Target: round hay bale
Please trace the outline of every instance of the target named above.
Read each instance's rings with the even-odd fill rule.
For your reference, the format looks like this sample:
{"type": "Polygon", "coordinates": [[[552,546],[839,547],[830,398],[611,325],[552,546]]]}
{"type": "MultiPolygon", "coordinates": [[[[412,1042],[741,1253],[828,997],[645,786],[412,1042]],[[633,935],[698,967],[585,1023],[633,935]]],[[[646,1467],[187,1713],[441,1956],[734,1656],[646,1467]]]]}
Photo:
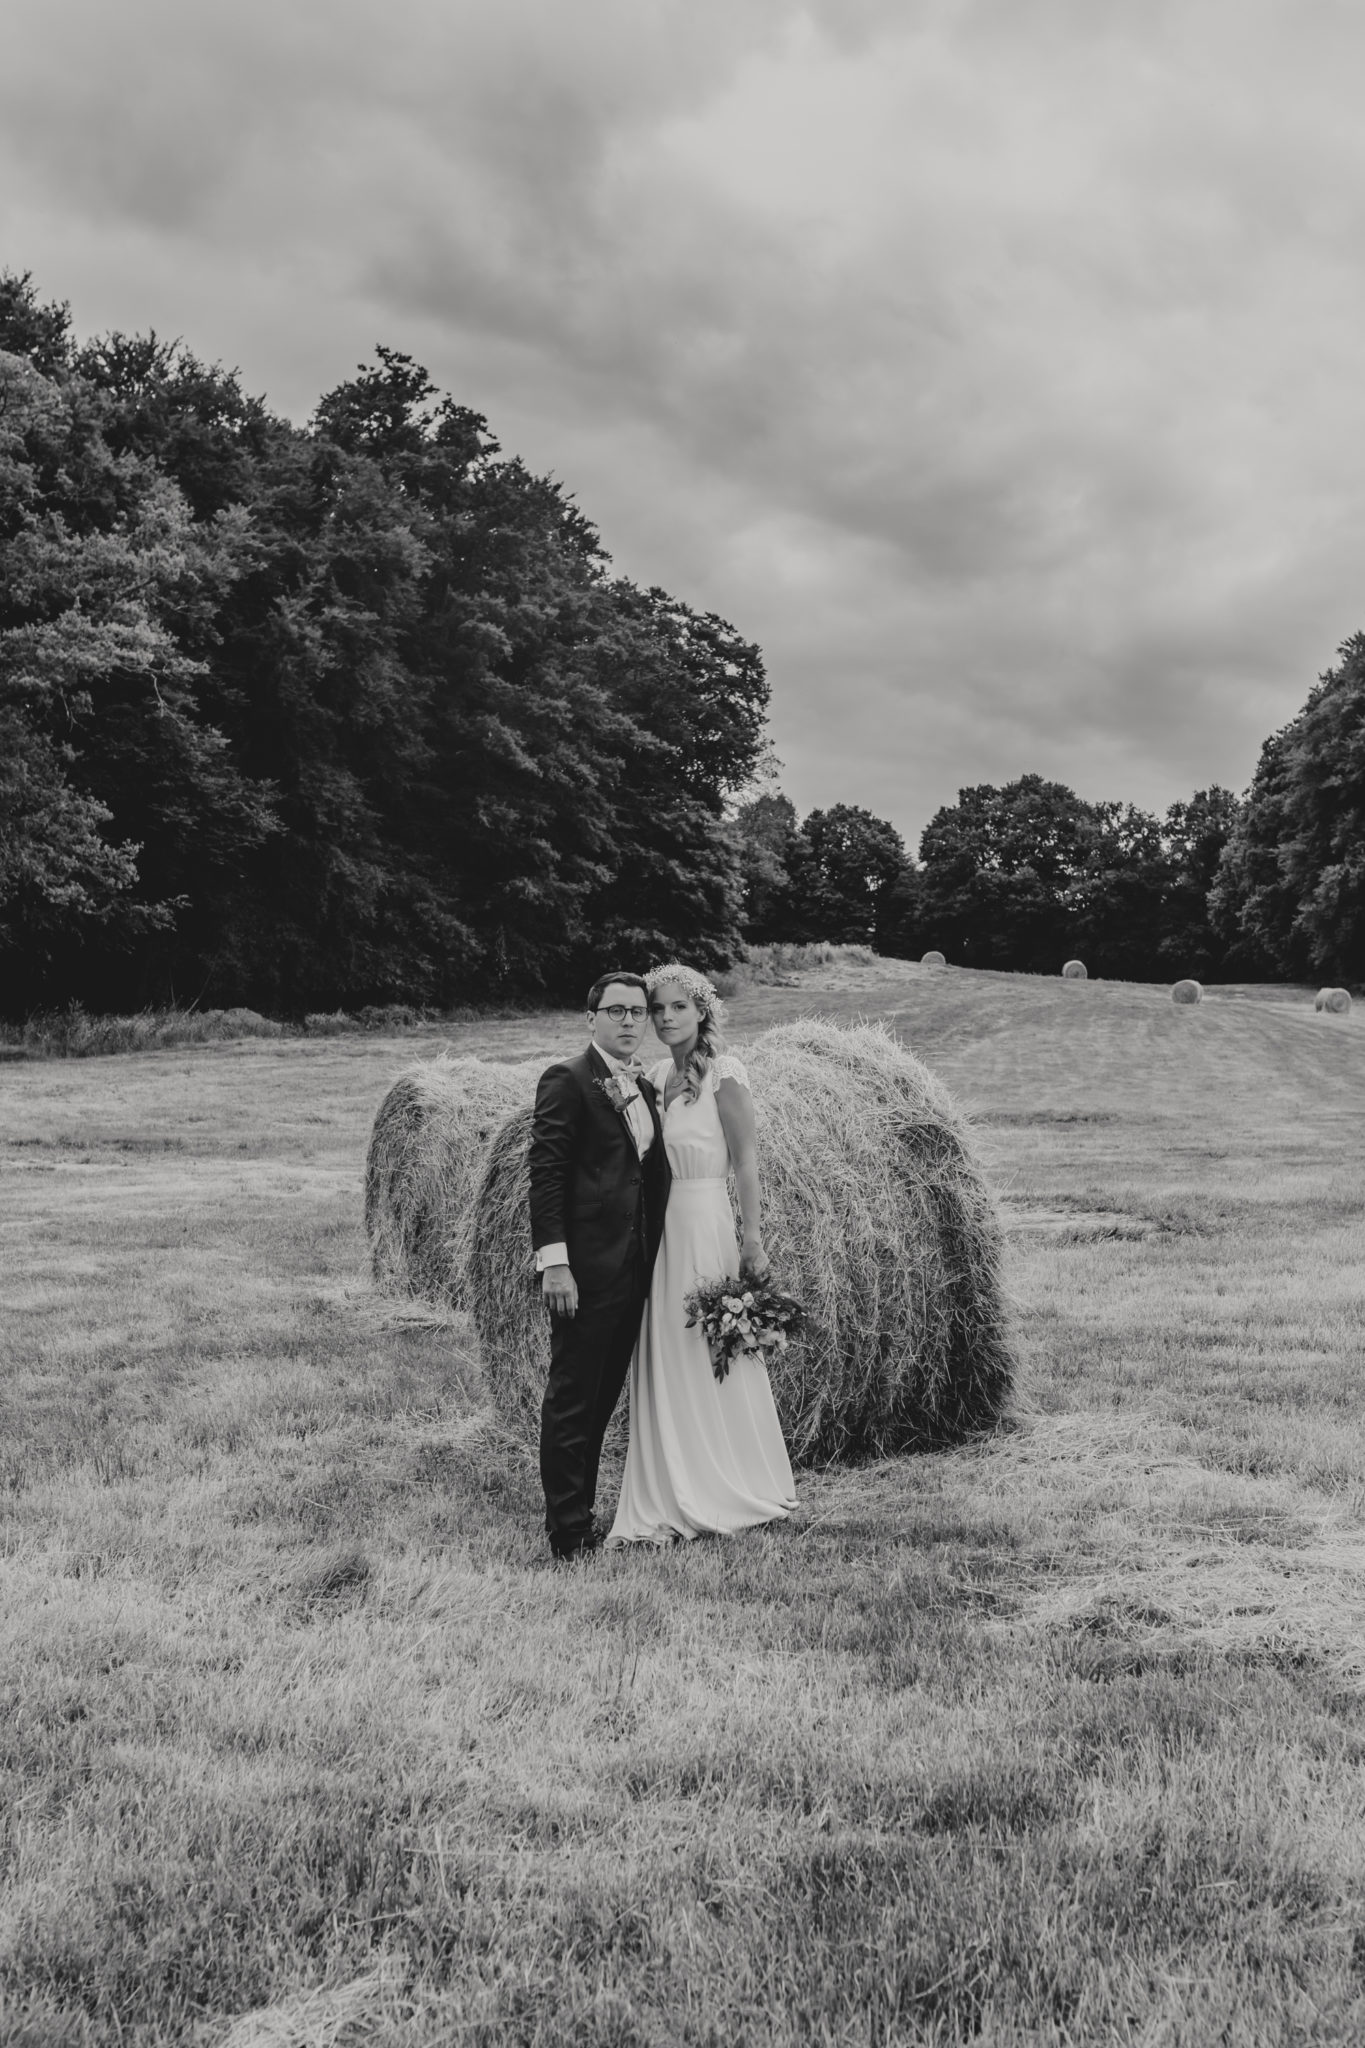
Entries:
{"type": "Polygon", "coordinates": [[[1188,978],[1179,981],[1172,987],[1172,1002],[1184,1005],[1201,1003],[1203,994],[1202,985],[1196,980],[1188,978]]]}
{"type": "Polygon", "coordinates": [[[464,1260],[470,1198],[479,1184],[489,1143],[511,1112],[532,1100],[538,1073],[535,1063],[515,1065],[442,1057],[417,1065],[395,1082],[376,1114],[366,1161],[365,1220],[375,1283],[387,1291],[422,1297],[454,1307],[464,1306],[464,1260]]]}
{"type": "Polygon", "coordinates": [[[933,967],[941,967],[947,965],[945,956],[941,951],[931,950],[922,955],[921,964],[933,967]]]}
{"type": "MultiPolygon", "coordinates": [[[[809,1313],[808,1331],[770,1368],[773,1389],[792,1456],[806,1464],[849,1455],[881,1455],[953,1440],[996,1419],[1013,1384],[1014,1360],[1000,1277],[1002,1237],[995,1203],[960,1116],[944,1088],[886,1029],[809,1021],[772,1028],[745,1050],[759,1127],[765,1237],[779,1280],[799,1296],[809,1313]]],[[[471,1216],[466,1290],[481,1341],[486,1382],[498,1415],[527,1437],[535,1430],[548,1362],[548,1327],[533,1270],[527,1212],[529,1108],[515,1114],[494,1137],[471,1216]]]]}
{"type": "Polygon", "coordinates": [[[1315,1000],[1315,1009],[1337,1015],[1345,1015],[1351,1013],[1352,999],[1349,992],[1342,987],[1322,989],[1315,1000]]]}
{"type": "Polygon", "coordinates": [[[1088,979],[1088,971],[1084,963],[1078,960],[1070,960],[1064,964],[1062,971],[1062,977],[1071,980],[1078,980],[1083,981],[1088,979]]]}

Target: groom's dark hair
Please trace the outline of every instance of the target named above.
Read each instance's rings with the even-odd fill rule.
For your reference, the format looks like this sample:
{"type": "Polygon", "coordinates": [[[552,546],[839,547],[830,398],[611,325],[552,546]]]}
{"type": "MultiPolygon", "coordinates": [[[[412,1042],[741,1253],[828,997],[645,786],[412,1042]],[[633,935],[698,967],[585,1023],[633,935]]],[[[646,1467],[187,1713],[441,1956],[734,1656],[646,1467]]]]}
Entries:
{"type": "Polygon", "coordinates": [[[616,984],[639,989],[646,998],[646,1007],[648,1000],[648,992],[645,982],[640,976],[625,971],[613,971],[600,976],[589,990],[586,1007],[591,1012],[597,1012],[602,996],[608,986],[616,984]]]}

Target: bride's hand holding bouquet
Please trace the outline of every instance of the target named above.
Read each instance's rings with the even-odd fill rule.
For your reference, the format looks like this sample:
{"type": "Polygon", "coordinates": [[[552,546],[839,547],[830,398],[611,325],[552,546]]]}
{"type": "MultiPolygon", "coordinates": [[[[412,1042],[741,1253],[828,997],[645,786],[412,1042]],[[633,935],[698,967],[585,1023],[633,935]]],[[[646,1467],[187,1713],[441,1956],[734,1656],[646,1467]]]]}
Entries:
{"type": "Polygon", "coordinates": [[[797,1299],[778,1290],[769,1276],[761,1282],[726,1276],[697,1287],[684,1301],[689,1328],[700,1327],[708,1345],[716,1379],[723,1382],[736,1355],[751,1353],[766,1361],[770,1354],[786,1350],[789,1342],[805,1325],[805,1311],[797,1299]]]}
{"type": "Polygon", "coordinates": [[[746,1236],[741,1244],[740,1263],[740,1279],[761,1286],[770,1282],[772,1275],[771,1263],[760,1238],[746,1236]]]}

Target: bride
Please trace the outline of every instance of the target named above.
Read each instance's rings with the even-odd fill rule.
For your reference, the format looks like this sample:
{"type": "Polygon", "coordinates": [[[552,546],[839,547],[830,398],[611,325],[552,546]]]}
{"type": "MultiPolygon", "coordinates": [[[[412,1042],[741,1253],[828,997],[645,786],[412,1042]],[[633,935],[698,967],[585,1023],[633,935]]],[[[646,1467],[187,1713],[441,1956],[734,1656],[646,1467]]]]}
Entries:
{"type": "Polygon", "coordinates": [[[763,1281],[771,1271],[762,1243],[753,1103],[742,1063],[721,1049],[719,997],[698,972],[674,962],[645,976],[654,1031],[672,1054],[652,1071],[672,1178],[660,1248],[631,1369],[629,1441],[622,1490],[608,1546],[726,1533],[786,1517],[797,1506],[792,1472],[764,1362],[758,1354],[739,1354],[718,1383],[701,1328],[688,1328],[684,1299],[697,1285],[728,1275],[763,1281]],[[737,1244],[726,1180],[733,1170],[743,1225],[743,1252],[737,1244]]]}

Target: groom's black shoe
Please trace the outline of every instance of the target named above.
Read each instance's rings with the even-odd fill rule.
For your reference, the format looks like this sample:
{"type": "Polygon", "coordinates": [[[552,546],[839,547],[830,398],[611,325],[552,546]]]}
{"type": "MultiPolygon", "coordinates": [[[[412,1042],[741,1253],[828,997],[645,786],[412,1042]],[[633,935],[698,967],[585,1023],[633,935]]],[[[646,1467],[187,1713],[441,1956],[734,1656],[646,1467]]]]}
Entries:
{"type": "Polygon", "coordinates": [[[596,1554],[602,1547],[605,1539],[604,1532],[595,1518],[586,1531],[577,1538],[559,1541],[551,1538],[551,1549],[556,1560],[566,1562],[589,1557],[596,1554]]]}

